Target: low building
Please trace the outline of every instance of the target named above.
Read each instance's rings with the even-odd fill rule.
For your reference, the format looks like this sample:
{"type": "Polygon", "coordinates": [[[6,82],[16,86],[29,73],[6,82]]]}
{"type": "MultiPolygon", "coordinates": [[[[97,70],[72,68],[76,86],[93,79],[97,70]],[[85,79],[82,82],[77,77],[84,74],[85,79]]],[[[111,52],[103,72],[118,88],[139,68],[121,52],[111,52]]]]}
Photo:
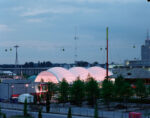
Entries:
{"type": "Polygon", "coordinates": [[[144,81],[145,85],[150,85],[150,70],[145,68],[135,68],[124,67],[120,68],[114,68],[113,71],[113,75],[110,77],[115,78],[119,77],[117,76],[122,76],[125,80],[131,83],[135,83],[137,80],[142,79],[144,81]]]}
{"type": "Polygon", "coordinates": [[[36,91],[37,85],[39,85],[39,83],[33,83],[27,80],[16,80],[10,79],[12,80],[8,79],[10,80],[3,80],[0,84],[0,100],[10,100],[10,98],[14,97],[12,96],[17,96],[21,94],[28,93],[35,93],[36,91]]]}

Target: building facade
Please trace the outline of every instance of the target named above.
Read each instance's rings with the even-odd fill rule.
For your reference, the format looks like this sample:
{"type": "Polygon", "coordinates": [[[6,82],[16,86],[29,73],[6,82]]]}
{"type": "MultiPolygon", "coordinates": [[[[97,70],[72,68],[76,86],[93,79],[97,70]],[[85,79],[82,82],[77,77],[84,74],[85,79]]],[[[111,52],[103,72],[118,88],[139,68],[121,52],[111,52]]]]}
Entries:
{"type": "Polygon", "coordinates": [[[150,63],[150,40],[148,39],[146,40],[145,41],[145,45],[142,45],[141,48],[141,57],[142,61],[149,61],[150,63]]]}

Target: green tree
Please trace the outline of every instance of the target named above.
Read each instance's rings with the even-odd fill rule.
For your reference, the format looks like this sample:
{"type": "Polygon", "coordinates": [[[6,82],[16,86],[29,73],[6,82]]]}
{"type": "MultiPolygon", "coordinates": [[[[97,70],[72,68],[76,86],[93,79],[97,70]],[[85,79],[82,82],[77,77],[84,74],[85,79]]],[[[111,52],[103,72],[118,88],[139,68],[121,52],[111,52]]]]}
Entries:
{"type": "Polygon", "coordinates": [[[150,86],[147,87],[147,93],[149,97],[150,95],[150,86]]]}
{"type": "Polygon", "coordinates": [[[123,89],[122,88],[124,84],[125,81],[124,80],[122,76],[118,76],[115,80],[114,87],[114,97],[119,98],[123,97],[122,96],[122,91],[123,89]]]}
{"type": "Polygon", "coordinates": [[[53,95],[55,94],[55,91],[56,91],[56,85],[53,83],[52,82],[48,82],[48,84],[47,84],[47,97],[46,98],[47,100],[46,101],[48,102],[46,103],[47,108],[49,108],[47,109],[48,111],[50,110],[50,104],[52,103],[50,102],[52,98],[53,95]],[[49,100],[48,100],[49,99],[49,100]],[[49,109],[49,110],[48,109],[49,109]]]}
{"type": "Polygon", "coordinates": [[[27,110],[27,97],[24,102],[24,116],[27,116],[28,115],[27,110]]]}
{"type": "Polygon", "coordinates": [[[42,109],[40,107],[38,114],[38,118],[42,118],[42,109]]]}
{"type": "Polygon", "coordinates": [[[0,107],[0,118],[2,116],[1,105],[0,107]]]}
{"type": "Polygon", "coordinates": [[[59,96],[60,94],[59,98],[59,102],[60,102],[64,103],[68,101],[69,91],[69,86],[68,82],[64,79],[63,78],[62,82],[59,83],[59,96]]]}
{"type": "Polygon", "coordinates": [[[3,114],[3,118],[6,118],[6,114],[3,114]]]}
{"type": "Polygon", "coordinates": [[[91,78],[88,78],[85,85],[86,85],[85,89],[86,87],[86,94],[88,102],[90,105],[94,105],[99,97],[100,95],[100,90],[98,84],[98,83],[94,78],[90,77],[91,78]]]}
{"type": "Polygon", "coordinates": [[[128,99],[133,95],[133,91],[131,86],[128,82],[124,82],[124,83],[120,89],[121,89],[121,93],[120,91],[122,97],[120,97],[124,100],[123,101],[126,105],[126,109],[127,111],[127,107],[128,99]]]}
{"type": "Polygon", "coordinates": [[[78,78],[77,80],[73,82],[71,89],[71,102],[73,102],[75,104],[80,106],[81,104],[82,106],[82,101],[84,100],[85,96],[85,86],[83,81],[82,81],[78,78]]]}
{"type": "Polygon", "coordinates": [[[0,114],[2,114],[1,107],[0,105],[0,114]]]}
{"type": "Polygon", "coordinates": [[[142,99],[142,98],[146,97],[147,93],[146,95],[146,88],[143,81],[142,80],[139,80],[136,82],[136,86],[135,91],[137,96],[140,97],[141,101],[142,99]]]}
{"type": "Polygon", "coordinates": [[[71,107],[69,107],[67,118],[72,118],[72,116],[71,107]]]}
{"type": "Polygon", "coordinates": [[[98,118],[98,106],[96,101],[94,113],[94,118],[98,118]]]}
{"type": "Polygon", "coordinates": [[[133,95],[133,91],[131,86],[128,82],[124,82],[124,84],[120,87],[121,91],[120,89],[120,95],[124,98],[126,99],[131,97],[133,95]]]}
{"type": "Polygon", "coordinates": [[[50,109],[50,97],[49,99],[50,96],[48,92],[46,94],[46,112],[48,113],[50,109]]]}
{"type": "MultiPolygon", "coordinates": [[[[130,84],[126,81],[125,80],[122,76],[118,76],[115,80],[114,87],[114,96],[112,97],[119,98],[122,100],[123,100],[124,104],[125,102],[126,104],[127,105],[127,101],[133,94],[133,90],[130,84]]],[[[126,109],[127,107],[126,105],[126,109]]]]}
{"type": "Polygon", "coordinates": [[[111,81],[107,79],[105,79],[102,83],[101,94],[102,92],[102,97],[104,101],[107,105],[107,106],[109,110],[109,102],[113,95],[113,91],[114,87],[112,81],[111,81]]]}
{"type": "Polygon", "coordinates": [[[52,97],[52,94],[53,96],[56,90],[56,85],[54,83],[50,82],[48,82],[47,87],[48,94],[50,95],[50,101],[52,97]]]}
{"type": "Polygon", "coordinates": [[[34,98],[34,104],[37,104],[37,95],[35,93],[34,98]]]}

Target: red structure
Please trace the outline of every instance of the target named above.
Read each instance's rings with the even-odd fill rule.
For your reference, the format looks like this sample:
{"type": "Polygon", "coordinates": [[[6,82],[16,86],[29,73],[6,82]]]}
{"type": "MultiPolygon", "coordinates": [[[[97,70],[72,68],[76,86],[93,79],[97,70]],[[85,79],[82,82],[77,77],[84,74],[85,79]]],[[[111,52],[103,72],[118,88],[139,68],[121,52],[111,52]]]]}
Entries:
{"type": "Polygon", "coordinates": [[[107,56],[106,69],[106,77],[108,80],[108,67],[109,69],[108,65],[109,67],[108,60],[109,62],[108,57],[108,26],[106,29],[106,35],[107,45],[107,49],[106,47],[107,51],[107,56]]]}
{"type": "Polygon", "coordinates": [[[141,113],[135,112],[130,112],[129,114],[129,118],[142,118],[141,115],[141,113]]]}

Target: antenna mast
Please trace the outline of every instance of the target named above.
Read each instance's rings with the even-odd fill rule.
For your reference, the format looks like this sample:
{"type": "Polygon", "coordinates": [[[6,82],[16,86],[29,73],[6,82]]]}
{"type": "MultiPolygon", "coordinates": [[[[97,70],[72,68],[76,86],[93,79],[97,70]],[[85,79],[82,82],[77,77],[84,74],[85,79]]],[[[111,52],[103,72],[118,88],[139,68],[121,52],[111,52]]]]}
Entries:
{"type": "Polygon", "coordinates": [[[75,44],[75,55],[74,56],[75,60],[74,58],[75,63],[75,65],[78,57],[77,51],[78,53],[78,48],[77,41],[79,38],[77,36],[77,28],[75,26],[75,38],[74,36],[75,44]]]}
{"type": "Polygon", "coordinates": [[[18,48],[21,46],[15,45],[14,47],[16,50],[16,54],[15,63],[15,67],[17,67],[19,63],[18,58],[18,48]]]}

